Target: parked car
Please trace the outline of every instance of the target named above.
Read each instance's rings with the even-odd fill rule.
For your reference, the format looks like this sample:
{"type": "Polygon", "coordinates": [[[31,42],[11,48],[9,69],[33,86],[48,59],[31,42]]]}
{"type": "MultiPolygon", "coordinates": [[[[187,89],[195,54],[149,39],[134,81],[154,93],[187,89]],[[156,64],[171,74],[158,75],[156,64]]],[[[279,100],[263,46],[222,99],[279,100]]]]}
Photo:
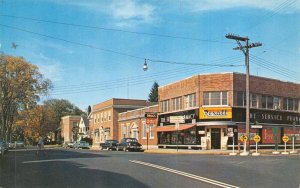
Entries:
{"type": "Polygon", "coordinates": [[[142,151],[142,146],[138,141],[136,138],[123,138],[117,146],[117,150],[120,151],[118,150],[129,151],[142,151]]]}
{"type": "Polygon", "coordinates": [[[68,148],[73,148],[74,147],[74,143],[72,142],[64,142],[63,147],[68,148]]]}
{"type": "Polygon", "coordinates": [[[15,143],[13,142],[9,142],[8,145],[9,150],[10,149],[14,149],[15,145],[15,143]]]}
{"type": "Polygon", "coordinates": [[[0,141],[0,155],[3,156],[8,150],[8,146],[6,142],[4,141],[0,141]]]}
{"type": "Polygon", "coordinates": [[[24,141],[15,141],[14,149],[15,147],[15,149],[18,148],[25,148],[25,144],[24,141]]]}
{"type": "Polygon", "coordinates": [[[117,150],[118,141],[116,140],[107,140],[103,143],[100,143],[100,148],[101,150],[105,149],[110,150],[117,150]]]}
{"type": "Polygon", "coordinates": [[[75,149],[79,149],[80,148],[85,149],[83,148],[89,149],[90,147],[89,143],[85,141],[78,141],[74,142],[73,146],[75,149]]]}

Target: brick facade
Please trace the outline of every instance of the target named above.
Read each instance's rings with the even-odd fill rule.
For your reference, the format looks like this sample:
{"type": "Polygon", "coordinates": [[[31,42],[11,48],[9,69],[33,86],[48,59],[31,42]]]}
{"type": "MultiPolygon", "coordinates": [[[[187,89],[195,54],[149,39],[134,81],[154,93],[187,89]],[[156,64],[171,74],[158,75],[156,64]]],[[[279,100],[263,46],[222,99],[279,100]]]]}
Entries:
{"type": "MultiPolygon", "coordinates": [[[[245,74],[235,73],[218,73],[210,74],[196,75],[183,80],[172,83],[165,86],[159,87],[159,108],[161,113],[158,121],[159,125],[166,126],[170,126],[167,128],[160,128],[158,142],[160,143],[166,140],[173,144],[177,142],[181,144],[188,143],[193,143],[190,145],[201,145],[205,144],[208,149],[213,148],[213,136],[220,140],[216,147],[222,149],[227,148],[227,143],[232,142],[227,135],[228,130],[236,130],[235,137],[237,143],[240,135],[245,128],[245,119],[236,116],[246,109],[242,98],[245,92],[245,86],[246,78],[245,74]],[[195,125],[195,127],[180,131],[180,136],[171,132],[173,124],[169,122],[170,116],[184,116],[186,124],[182,125],[181,129],[189,128],[189,125],[195,125]],[[216,115],[229,109],[232,116],[227,116],[221,118],[217,117],[201,119],[199,111],[202,113],[210,110],[212,115],[216,115]],[[192,107],[186,104],[191,102],[189,95],[195,95],[195,100],[192,96],[192,107]],[[190,136],[189,141],[184,137],[190,136]],[[186,119],[192,115],[193,119],[186,119]],[[196,135],[193,134],[196,130],[196,135]],[[191,139],[195,141],[190,142],[191,139]]],[[[249,101],[254,105],[250,108],[251,118],[251,123],[260,123],[264,126],[259,130],[253,129],[250,136],[258,134],[267,138],[261,142],[270,143],[275,141],[266,139],[271,135],[266,135],[275,125],[279,129],[278,134],[287,134],[292,135],[291,130],[292,124],[300,125],[300,84],[288,82],[267,78],[255,76],[250,76],[250,95],[254,98],[249,101]]],[[[300,143],[300,129],[297,125],[295,133],[299,134],[297,137],[297,143],[300,143]]]]}
{"type": "Polygon", "coordinates": [[[150,128],[148,132],[148,148],[153,148],[157,146],[157,133],[156,135],[157,118],[154,123],[150,125],[146,125],[146,121],[145,114],[147,112],[152,112],[157,113],[158,111],[158,105],[153,105],[155,106],[151,106],[134,110],[129,111],[121,113],[119,113],[119,123],[118,121],[119,129],[119,137],[120,139],[126,137],[135,137],[142,144],[144,149],[146,149],[147,147],[147,128],[151,127],[150,128]]]}
{"type": "Polygon", "coordinates": [[[61,136],[64,140],[64,142],[71,142],[75,141],[73,135],[73,133],[72,128],[78,126],[79,126],[80,120],[81,120],[81,116],[65,116],[61,118],[61,136]]]}
{"type": "Polygon", "coordinates": [[[146,100],[123,99],[118,99],[114,98],[109,100],[108,100],[98,104],[92,106],[92,114],[90,120],[90,129],[92,132],[93,144],[93,148],[99,148],[100,143],[105,142],[105,140],[112,139],[119,140],[118,119],[118,114],[124,112],[138,108],[142,108],[143,107],[148,106],[148,104],[146,100]]]}

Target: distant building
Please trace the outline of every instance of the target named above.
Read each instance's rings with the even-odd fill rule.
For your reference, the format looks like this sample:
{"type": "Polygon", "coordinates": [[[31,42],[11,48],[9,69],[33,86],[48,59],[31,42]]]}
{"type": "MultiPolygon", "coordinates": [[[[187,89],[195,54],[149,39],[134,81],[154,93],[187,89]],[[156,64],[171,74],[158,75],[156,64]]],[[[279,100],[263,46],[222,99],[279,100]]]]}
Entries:
{"type": "Polygon", "coordinates": [[[87,117],[85,116],[81,116],[80,122],[79,125],[79,131],[78,129],[79,138],[78,136],[79,140],[80,140],[84,138],[90,138],[89,122],[87,117]]]}
{"type": "Polygon", "coordinates": [[[99,148],[100,144],[106,140],[111,139],[119,140],[118,119],[118,113],[126,112],[126,111],[145,107],[149,105],[146,100],[126,99],[118,99],[114,98],[92,106],[92,111],[90,115],[90,130],[92,130],[93,148],[99,148]]]}
{"type": "Polygon", "coordinates": [[[118,117],[119,125],[119,139],[125,138],[126,137],[130,137],[135,138],[142,144],[144,149],[146,149],[148,144],[148,148],[157,148],[157,136],[156,132],[157,122],[157,118],[151,118],[152,121],[147,122],[145,117],[146,113],[152,113],[157,114],[158,112],[158,105],[153,105],[155,106],[151,106],[137,109],[121,113],[119,113],[119,119],[118,117]]]}
{"type": "Polygon", "coordinates": [[[65,116],[61,118],[61,135],[65,143],[66,142],[70,142],[77,141],[79,138],[78,134],[79,132],[78,128],[79,128],[80,121],[82,117],[80,116],[68,115],[70,116],[65,116]]]}

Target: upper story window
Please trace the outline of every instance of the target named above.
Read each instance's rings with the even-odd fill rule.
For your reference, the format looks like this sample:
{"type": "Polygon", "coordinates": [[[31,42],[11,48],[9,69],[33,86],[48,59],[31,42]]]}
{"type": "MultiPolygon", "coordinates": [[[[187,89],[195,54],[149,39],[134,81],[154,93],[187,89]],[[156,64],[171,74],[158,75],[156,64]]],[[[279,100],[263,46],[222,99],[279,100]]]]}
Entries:
{"type": "Polygon", "coordinates": [[[111,111],[108,111],[108,121],[111,121],[111,111]]]}
{"type": "MultiPolygon", "coordinates": [[[[246,93],[242,91],[238,91],[237,94],[237,106],[241,106],[245,107],[246,105],[246,93]]],[[[251,94],[250,92],[250,107],[253,108],[258,108],[258,105],[257,94],[251,94]]]]}
{"type": "Polygon", "coordinates": [[[164,100],[166,101],[161,101],[161,111],[164,112],[168,112],[169,110],[169,100],[164,100]]]}
{"type": "Polygon", "coordinates": [[[203,95],[204,101],[204,105],[228,105],[227,92],[228,91],[222,91],[220,92],[204,92],[204,97],[203,95]]]}
{"type": "Polygon", "coordinates": [[[181,97],[177,97],[177,98],[172,99],[172,103],[173,111],[180,110],[182,109],[182,104],[181,100],[182,102],[181,97]]]}
{"type": "Polygon", "coordinates": [[[283,100],[283,110],[298,111],[299,111],[299,101],[297,99],[285,98],[283,100]]]}
{"type": "Polygon", "coordinates": [[[189,108],[196,107],[196,94],[194,93],[192,94],[191,94],[184,96],[184,107],[185,109],[189,108]]]}
{"type": "Polygon", "coordinates": [[[281,107],[281,97],[274,96],[270,96],[262,95],[262,99],[261,104],[262,104],[262,108],[267,109],[280,109],[281,107]]]}

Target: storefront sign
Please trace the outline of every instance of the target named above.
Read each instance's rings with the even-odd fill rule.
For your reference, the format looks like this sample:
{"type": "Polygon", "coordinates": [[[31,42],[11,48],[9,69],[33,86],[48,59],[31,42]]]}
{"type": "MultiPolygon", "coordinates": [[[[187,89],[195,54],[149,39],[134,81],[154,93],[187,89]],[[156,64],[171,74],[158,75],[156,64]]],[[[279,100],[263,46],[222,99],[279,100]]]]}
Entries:
{"type": "Polygon", "coordinates": [[[185,119],[184,116],[170,116],[170,123],[185,123],[185,119]]]}
{"type": "Polygon", "coordinates": [[[200,119],[228,119],[232,118],[232,108],[224,107],[226,108],[210,108],[202,107],[204,108],[200,108],[200,119]]]}
{"type": "MultiPolygon", "coordinates": [[[[291,124],[295,123],[296,125],[300,125],[300,113],[294,112],[281,111],[267,110],[254,109],[250,109],[250,121],[252,122],[277,124],[291,124]]],[[[233,115],[232,120],[238,122],[245,122],[246,112],[247,111],[243,108],[233,108],[232,111],[233,115]]]]}
{"type": "Polygon", "coordinates": [[[147,125],[152,124],[156,124],[157,114],[157,113],[150,112],[146,112],[145,114],[146,120],[146,124],[149,124],[147,125]]]}
{"type": "Polygon", "coordinates": [[[251,125],[251,128],[256,129],[261,129],[262,127],[262,125],[251,125]]]}

